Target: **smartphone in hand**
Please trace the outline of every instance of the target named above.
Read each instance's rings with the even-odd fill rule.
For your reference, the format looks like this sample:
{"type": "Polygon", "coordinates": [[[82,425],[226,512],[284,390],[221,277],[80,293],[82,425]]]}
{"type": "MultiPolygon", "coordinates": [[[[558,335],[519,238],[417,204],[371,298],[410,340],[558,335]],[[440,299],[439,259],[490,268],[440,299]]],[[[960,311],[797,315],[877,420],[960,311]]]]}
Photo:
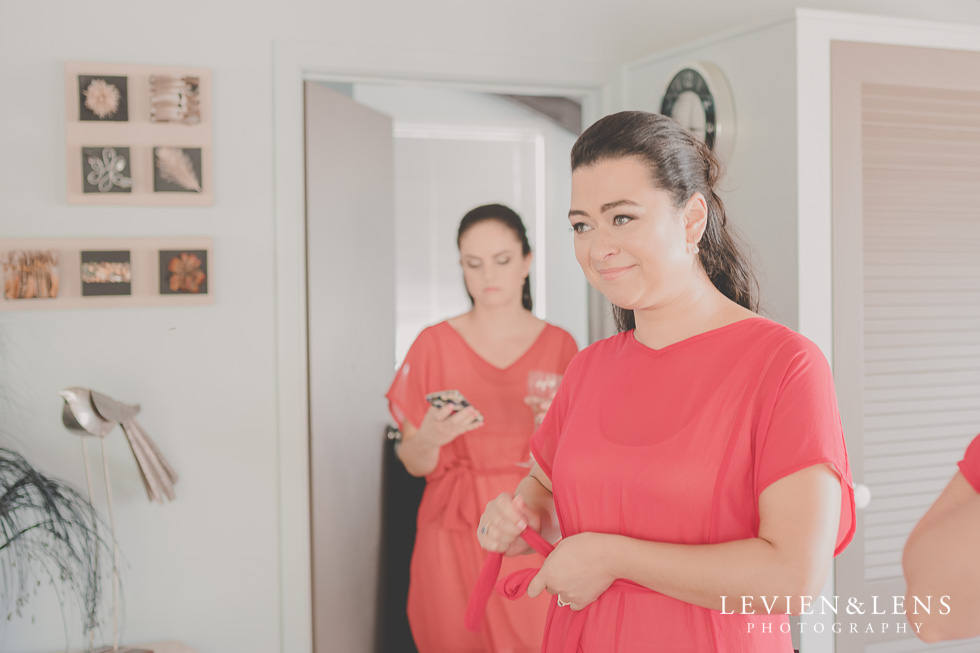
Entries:
{"type": "MultiPolygon", "coordinates": [[[[441,408],[447,405],[452,405],[454,409],[454,413],[471,406],[459,390],[447,390],[427,394],[426,401],[436,408],[441,408]]],[[[484,421],[484,417],[478,411],[476,420],[480,422],[484,421]]]]}

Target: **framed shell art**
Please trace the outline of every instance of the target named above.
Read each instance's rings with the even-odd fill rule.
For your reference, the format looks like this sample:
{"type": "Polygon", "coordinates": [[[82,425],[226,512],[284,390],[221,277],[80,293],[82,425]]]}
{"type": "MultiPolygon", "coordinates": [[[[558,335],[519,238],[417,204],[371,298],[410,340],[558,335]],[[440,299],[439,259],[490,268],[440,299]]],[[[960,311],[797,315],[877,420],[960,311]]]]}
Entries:
{"type": "Polygon", "coordinates": [[[209,206],[213,204],[212,171],[212,134],[211,75],[208,69],[99,63],[69,62],[65,64],[67,203],[72,204],[191,206],[209,206]]]}
{"type": "Polygon", "coordinates": [[[23,310],[198,305],[214,304],[212,275],[213,243],[211,237],[187,238],[4,239],[0,248],[0,274],[3,291],[0,295],[0,311],[23,310]]]}

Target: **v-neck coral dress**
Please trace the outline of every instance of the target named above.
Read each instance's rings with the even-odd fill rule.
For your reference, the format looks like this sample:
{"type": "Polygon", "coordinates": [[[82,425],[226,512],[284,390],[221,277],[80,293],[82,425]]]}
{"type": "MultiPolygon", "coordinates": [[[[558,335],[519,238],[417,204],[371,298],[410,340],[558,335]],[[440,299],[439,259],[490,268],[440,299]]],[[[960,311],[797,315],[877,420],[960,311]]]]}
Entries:
{"type": "MultiPolygon", "coordinates": [[[[580,352],[569,366],[550,411],[532,439],[533,456],[552,481],[557,512],[563,537],[585,532],[610,533],[643,540],[698,545],[758,537],[760,494],[773,482],[812,465],[829,462],[840,478],[842,501],[835,556],[847,546],[854,532],[854,503],[850,473],[830,369],[821,351],[804,337],[766,318],[749,318],[658,349],[645,347],[628,331],[596,343],[580,352]]],[[[792,653],[787,616],[725,614],[690,604],[630,583],[618,581],[581,612],[550,606],[543,652],[630,653],[653,651],[668,653],[792,653]]],[[[738,598],[727,604],[738,611],[738,598]]]]}
{"type": "MultiPolygon", "coordinates": [[[[476,528],[487,503],[503,492],[511,492],[528,473],[529,443],[534,427],[532,410],[524,403],[529,371],[548,371],[562,374],[578,349],[570,333],[547,324],[532,345],[518,360],[505,369],[493,366],[477,354],[447,321],[424,329],[412,345],[387,394],[391,414],[400,426],[407,420],[418,428],[429,406],[425,400],[427,393],[457,388],[485,417],[485,424],[441,448],[437,468],[429,474],[419,510],[416,540],[411,563],[407,612],[412,633],[420,653],[538,653],[549,603],[547,595],[534,600],[509,601],[496,595],[490,599],[481,631],[475,634],[463,626],[467,602],[486,555],[477,542],[476,528]]],[[[507,559],[502,570],[506,573],[543,562],[540,556],[507,559]]]]}

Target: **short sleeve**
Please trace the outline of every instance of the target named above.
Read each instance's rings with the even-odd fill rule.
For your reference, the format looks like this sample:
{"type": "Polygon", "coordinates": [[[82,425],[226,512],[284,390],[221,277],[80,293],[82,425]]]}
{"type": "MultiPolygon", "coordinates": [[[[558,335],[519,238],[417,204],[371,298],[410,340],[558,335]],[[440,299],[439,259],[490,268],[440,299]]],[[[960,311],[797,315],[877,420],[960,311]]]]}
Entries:
{"type": "Polygon", "coordinates": [[[829,364],[819,348],[808,340],[800,336],[792,339],[790,348],[776,355],[789,358],[777,390],[769,419],[761,421],[756,446],[756,486],[758,494],[774,482],[805,468],[823,463],[830,463],[839,478],[841,489],[841,508],[835,555],[843,551],[852,538],[855,530],[855,511],[853,487],[833,381],[829,364]]]}
{"type": "Polygon", "coordinates": [[[389,389],[385,396],[388,400],[390,414],[400,429],[407,421],[417,428],[420,424],[428,408],[426,400],[425,380],[429,374],[435,352],[431,350],[432,340],[424,330],[412,344],[389,389]]]}
{"type": "Polygon", "coordinates": [[[960,471],[973,488],[980,494],[980,435],[978,435],[967,448],[963,459],[958,464],[960,471]]]}
{"type": "Polygon", "coordinates": [[[530,444],[531,453],[535,461],[550,479],[552,477],[552,468],[569,404],[569,398],[570,388],[574,382],[575,369],[573,357],[566,369],[551,406],[540,426],[531,437],[530,444]]]}

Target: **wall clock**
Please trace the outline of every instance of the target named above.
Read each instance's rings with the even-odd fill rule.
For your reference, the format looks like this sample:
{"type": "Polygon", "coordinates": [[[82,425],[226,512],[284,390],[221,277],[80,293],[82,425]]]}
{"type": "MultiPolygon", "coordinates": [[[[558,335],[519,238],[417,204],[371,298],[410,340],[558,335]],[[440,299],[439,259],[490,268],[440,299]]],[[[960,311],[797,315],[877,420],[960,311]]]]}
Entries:
{"type": "Polygon", "coordinates": [[[669,116],[694,133],[725,161],[730,159],[734,145],[736,123],[733,97],[726,79],[720,68],[709,62],[690,62],[683,65],[670,76],[661,104],[660,113],[669,116]]]}

